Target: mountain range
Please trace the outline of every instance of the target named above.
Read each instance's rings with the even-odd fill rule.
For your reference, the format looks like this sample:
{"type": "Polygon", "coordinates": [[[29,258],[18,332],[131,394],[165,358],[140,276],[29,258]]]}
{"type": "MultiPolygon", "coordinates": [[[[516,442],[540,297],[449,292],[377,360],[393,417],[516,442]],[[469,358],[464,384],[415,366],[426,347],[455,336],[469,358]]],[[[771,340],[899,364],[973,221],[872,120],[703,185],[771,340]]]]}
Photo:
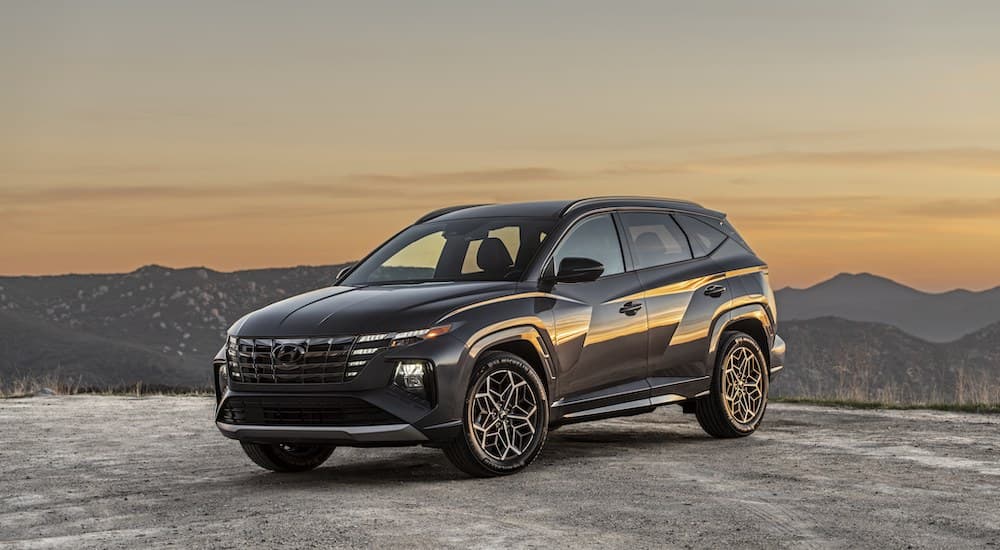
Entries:
{"type": "MultiPolygon", "coordinates": [[[[226,328],[244,314],[279,299],[331,284],[344,264],[226,272],[202,268],[174,269],[150,265],[125,274],[0,277],[0,385],[25,377],[55,376],[91,386],[126,385],[208,386],[208,364],[223,342],[226,328]]],[[[779,331],[788,344],[787,367],[771,390],[781,396],[815,396],[894,401],[959,401],[973,399],[1000,399],[1000,304],[1000,289],[981,292],[957,291],[938,294],[925,293],[875,275],[840,275],[807,289],[778,290],[779,331]]]]}
{"type": "Polygon", "coordinates": [[[856,321],[885,323],[919,338],[932,342],[951,342],[1000,320],[1000,287],[980,292],[957,290],[941,293],[927,293],[872,274],[840,274],[826,281],[805,289],[786,288],[775,292],[780,320],[802,320],[830,316],[856,321]]]}
{"type": "Polygon", "coordinates": [[[788,345],[786,367],[772,385],[772,395],[790,397],[818,397],[850,400],[907,403],[1000,403],[1000,323],[995,323],[955,341],[944,343],[928,342],[888,324],[853,321],[835,317],[823,317],[801,321],[784,321],[779,324],[779,332],[788,345]]]}
{"type": "Polygon", "coordinates": [[[252,270],[225,273],[203,268],[173,269],[151,265],[126,274],[74,275],[31,277],[0,277],[0,381],[52,373],[90,386],[142,383],[182,386],[207,385],[210,381],[207,367],[223,343],[226,329],[242,315],[272,302],[330,284],[345,265],[252,270]]]}

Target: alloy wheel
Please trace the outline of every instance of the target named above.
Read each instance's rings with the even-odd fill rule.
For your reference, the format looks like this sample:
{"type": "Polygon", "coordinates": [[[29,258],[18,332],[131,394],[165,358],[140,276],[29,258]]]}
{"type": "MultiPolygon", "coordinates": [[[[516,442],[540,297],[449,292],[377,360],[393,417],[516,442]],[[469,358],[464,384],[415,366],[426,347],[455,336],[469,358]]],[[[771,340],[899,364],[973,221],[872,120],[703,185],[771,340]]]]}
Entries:
{"type": "Polygon", "coordinates": [[[504,461],[516,458],[528,450],[536,434],[536,423],[538,411],[538,399],[531,385],[517,372],[505,369],[494,372],[484,378],[476,389],[470,412],[472,429],[476,444],[484,454],[495,460],[504,461]]]}
{"type": "Polygon", "coordinates": [[[725,406],[727,411],[734,420],[742,424],[748,424],[755,418],[760,411],[764,403],[763,380],[763,374],[758,358],[751,348],[741,345],[732,350],[725,365],[722,380],[722,393],[725,406]]]}

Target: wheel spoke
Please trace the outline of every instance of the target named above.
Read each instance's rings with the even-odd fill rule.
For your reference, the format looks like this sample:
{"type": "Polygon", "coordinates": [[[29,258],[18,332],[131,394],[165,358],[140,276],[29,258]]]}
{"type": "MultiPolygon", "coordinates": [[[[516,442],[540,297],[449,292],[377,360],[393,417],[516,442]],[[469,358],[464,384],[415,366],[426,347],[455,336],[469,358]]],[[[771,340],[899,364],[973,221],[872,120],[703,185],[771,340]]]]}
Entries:
{"type": "Polygon", "coordinates": [[[764,400],[763,371],[756,352],[747,346],[742,344],[731,351],[724,364],[722,375],[722,391],[723,403],[732,419],[743,424],[751,422],[760,413],[764,400]]]}
{"type": "Polygon", "coordinates": [[[512,370],[505,369],[489,374],[475,390],[470,408],[470,423],[476,442],[484,453],[493,459],[502,461],[517,457],[527,451],[537,432],[536,423],[538,416],[537,396],[528,382],[522,375],[512,370]]]}

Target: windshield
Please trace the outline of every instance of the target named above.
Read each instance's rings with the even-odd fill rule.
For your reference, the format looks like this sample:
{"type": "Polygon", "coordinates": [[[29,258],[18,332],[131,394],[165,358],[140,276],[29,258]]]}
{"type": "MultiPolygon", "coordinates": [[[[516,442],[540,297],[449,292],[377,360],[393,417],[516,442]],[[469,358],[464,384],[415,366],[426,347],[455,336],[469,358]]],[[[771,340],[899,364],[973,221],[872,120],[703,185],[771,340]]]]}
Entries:
{"type": "Polygon", "coordinates": [[[540,218],[479,218],[425,223],[411,226],[385,244],[353,270],[341,284],[352,286],[439,281],[511,281],[519,279],[556,220],[540,218]]]}

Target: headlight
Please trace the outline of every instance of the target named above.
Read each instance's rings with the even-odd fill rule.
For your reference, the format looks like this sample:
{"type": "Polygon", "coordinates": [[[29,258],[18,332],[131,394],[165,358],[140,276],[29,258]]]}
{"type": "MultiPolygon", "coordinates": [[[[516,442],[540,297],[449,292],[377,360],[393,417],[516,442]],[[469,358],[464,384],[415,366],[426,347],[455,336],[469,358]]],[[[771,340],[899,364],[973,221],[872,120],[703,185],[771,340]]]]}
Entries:
{"type": "MultiPolygon", "coordinates": [[[[389,333],[370,334],[359,336],[357,340],[357,344],[388,341],[390,347],[397,347],[409,345],[426,339],[430,339],[445,334],[450,331],[451,325],[441,325],[432,328],[389,333]]],[[[385,345],[380,343],[379,348],[385,345]]]]}
{"type": "Polygon", "coordinates": [[[240,376],[239,368],[234,373],[232,369],[238,366],[239,347],[238,338],[234,336],[229,336],[227,344],[226,362],[225,367],[227,378],[231,371],[234,377],[238,383],[240,376]]]}
{"type": "Polygon", "coordinates": [[[397,363],[393,380],[394,384],[405,391],[421,398],[431,403],[433,396],[433,370],[432,366],[429,362],[421,360],[402,360],[397,363]]]}

